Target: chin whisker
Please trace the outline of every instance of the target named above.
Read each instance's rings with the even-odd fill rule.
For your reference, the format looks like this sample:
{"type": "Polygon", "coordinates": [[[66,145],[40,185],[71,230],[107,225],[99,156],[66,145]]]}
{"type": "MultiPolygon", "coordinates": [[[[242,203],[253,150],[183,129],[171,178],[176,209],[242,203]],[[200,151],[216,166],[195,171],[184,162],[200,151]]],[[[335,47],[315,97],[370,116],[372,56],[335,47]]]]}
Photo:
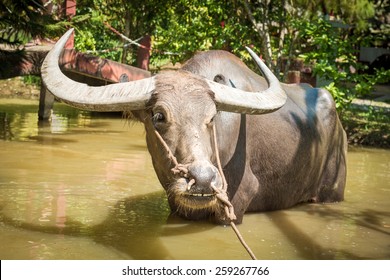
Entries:
{"type": "Polygon", "coordinates": [[[203,219],[217,216],[217,217],[223,214],[223,207],[219,201],[215,196],[190,195],[186,189],[186,185],[177,182],[169,186],[167,190],[167,196],[170,203],[174,205],[174,209],[175,213],[182,217],[193,220],[203,219]]]}

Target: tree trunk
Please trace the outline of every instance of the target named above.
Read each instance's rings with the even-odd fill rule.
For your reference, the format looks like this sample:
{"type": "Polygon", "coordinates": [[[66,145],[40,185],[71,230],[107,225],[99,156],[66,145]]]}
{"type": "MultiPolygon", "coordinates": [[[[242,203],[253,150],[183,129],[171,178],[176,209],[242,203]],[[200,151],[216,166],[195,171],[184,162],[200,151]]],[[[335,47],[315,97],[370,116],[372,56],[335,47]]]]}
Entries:
{"type": "MultiPolygon", "coordinates": [[[[125,26],[124,35],[128,38],[130,38],[131,20],[131,15],[129,11],[127,9],[125,16],[125,26]]],[[[129,52],[129,47],[127,46],[129,43],[125,41],[124,42],[122,55],[121,62],[124,64],[128,64],[127,60],[127,56],[129,52]]]]}
{"type": "Polygon", "coordinates": [[[248,16],[254,27],[258,33],[261,39],[261,46],[263,50],[262,55],[264,58],[266,64],[275,72],[275,65],[272,60],[272,52],[270,36],[269,31],[269,24],[270,24],[268,16],[268,12],[269,0],[265,0],[262,2],[263,8],[262,18],[261,22],[257,22],[253,15],[249,5],[248,0],[244,0],[244,6],[248,16]]]}

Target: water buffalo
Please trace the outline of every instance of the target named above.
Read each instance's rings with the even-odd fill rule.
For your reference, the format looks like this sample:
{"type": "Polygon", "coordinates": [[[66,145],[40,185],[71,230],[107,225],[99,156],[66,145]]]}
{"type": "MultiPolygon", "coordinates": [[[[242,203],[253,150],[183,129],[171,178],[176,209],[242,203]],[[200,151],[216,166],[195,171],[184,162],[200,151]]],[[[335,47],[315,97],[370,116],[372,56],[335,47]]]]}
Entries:
{"type": "Polygon", "coordinates": [[[171,210],[181,216],[193,220],[209,218],[217,223],[228,224],[232,218],[225,209],[227,204],[236,214],[236,223],[241,223],[245,212],[284,209],[303,202],[335,202],[343,200],[346,175],[346,136],[335,109],[334,101],[328,91],[301,84],[290,85],[281,83],[256,55],[249,50],[252,57],[258,65],[265,78],[256,74],[235,56],[225,51],[211,51],[198,53],[179,70],[162,72],[150,78],[132,82],[93,87],[73,81],[63,74],[58,65],[59,56],[72,31],[71,29],[58,42],[47,56],[42,67],[42,78],[47,87],[57,98],[70,105],[84,110],[129,112],[145,125],[147,145],[157,176],[166,192],[171,210]],[[225,202],[220,198],[221,193],[227,195],[225,202]],[[225,193],[221,191],[224,187],[228,187],[225,193]],[[217,165],[219,158],[221,169],[217,165]]]}

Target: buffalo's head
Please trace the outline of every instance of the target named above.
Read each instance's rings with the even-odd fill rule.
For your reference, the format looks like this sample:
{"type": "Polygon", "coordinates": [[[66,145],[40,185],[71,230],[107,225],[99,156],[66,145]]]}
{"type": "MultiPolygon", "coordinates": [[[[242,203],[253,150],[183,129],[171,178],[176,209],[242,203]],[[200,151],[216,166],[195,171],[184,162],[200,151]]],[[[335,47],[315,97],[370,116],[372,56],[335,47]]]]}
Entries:
{"type": "Polygon", "coordinates": [[[154,168],[161,182],[167,193],[171,209],[182,216],[193,219],[200,219],[219,211],[221,207],[216,198],[214,188],[222,189],[222,178],[216,167],[215,148],[213,137],[213,125],[217,110],[214,99],[214,94],[208,87],[207,83],[201,78],[188,72],[180,71],[161,73],[155,77],[155,88],[146,110],[133,113],[144,123],[147,134],[147,145],[153,159],[154,168]],[[177,162],[167,157],[168,152],[172,153],[177,162]],[[162,142],[166,143],[166,149],[162,142]]]}
{"type": "Polygon", "coordinates": [[[47,56],[42,67],[42,79],[49,91],[62,101],[75,107],[86,110],[103,111],[129,111],[145,124],[148,149],[151,154],[155,171],[167,194],[169,203],[172,210],[180,215],[190,219],[198,219],[210,216],[215,216],[218,222],[224,222],[226,218],[223,211],[223,206],[216,196],[216,190],[223,188],[223,179],[216,165],[216,147],[214,139],[213,125],[214,119],[218,111],[238,112],[244,114],[261,114],[271,112],[283,106],[286,100],[286,96],[277,79],[258,57],[249,48],[248,50],[263,73],[269,84],[269,88],[261,92],[247,92],[209,80],[183,70],[164,72],[147,79],[98,87],[93,87],[73,81],[63,74],[57,64],[62,50],[72,31],[70,29],[57,43],[47,56]],[[170,151],[179,164],[175,165],[171,158],[167,156],[170,151]]]}

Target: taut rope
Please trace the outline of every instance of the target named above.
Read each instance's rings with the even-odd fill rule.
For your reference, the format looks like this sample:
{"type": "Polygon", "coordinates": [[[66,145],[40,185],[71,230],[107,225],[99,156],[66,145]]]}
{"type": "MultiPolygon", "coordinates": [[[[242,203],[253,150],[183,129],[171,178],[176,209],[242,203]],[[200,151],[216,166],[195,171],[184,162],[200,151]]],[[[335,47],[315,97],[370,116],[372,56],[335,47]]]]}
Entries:
{"type": "MultiPolygon", "coordinates": [[[[210,185],[216,194],[217,199],[219,199],[224,205],[225,214],[230,221],[230,225],[241,243],[248,253],[253,260],[256,260],[256,257],[252,251],[243,238],[237,227],[233,221],[236,219],[233,206],[229,200],[227,193],[227,182],[223,172],[220,160],[217,141],[216,132],[215,126],[213,124],[213,133],[215,149],[218,170],[221,175],[222,179],[222,190],[213,185],[210,185]]],[[[171,151],[169,147],[158,131],[154,130],[157,137],[161,143],[164,147],[168,154],[169,159],[173,161],[174,167],[170,170],[175,174],[181,174],[183,177],[188,178],[188,170],[186,166],[182,164],[179,164],[176,158],[171,151]]],[[[188,184],[189,188],[195,183],[195,179],[192,178],[188,184]]]]}

